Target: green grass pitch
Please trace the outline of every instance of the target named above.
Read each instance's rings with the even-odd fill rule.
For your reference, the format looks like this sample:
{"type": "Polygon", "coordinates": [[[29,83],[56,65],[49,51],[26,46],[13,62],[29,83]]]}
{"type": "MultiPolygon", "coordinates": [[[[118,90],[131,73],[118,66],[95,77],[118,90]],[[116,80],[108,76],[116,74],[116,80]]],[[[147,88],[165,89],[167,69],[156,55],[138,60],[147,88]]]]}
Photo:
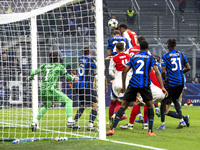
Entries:
{"type": "MultiPolygon", "coordinates": [[[[120,122],[115,131],[115,135],[107,137],[108,140],[118,141],[143,145],[158,148],[173,150],[191,149],[192,150],[200,149],[200,143],[199,145],[200,135],[200,107],[193,107],[187,107],[189,108],[182,107],[182,111],[184,115],[190,115],[190,127],[186,127],[182,129],[175,129],[179,122],[179,120],[166,116],[166,130],[162,131],[155,129],[160,126],[160,119],[155,115],[154,128],[155,134],[158,136],[154,137],[148,137],[147,130],[142,130],[142,124],[138,123],[134,124],[134,130],[123,130],[118,126],[128,123],[128,119],[120,122]]],[[[16,145],[9,142],[0,143],[0,150],[19,150],[24,150],[28,149],[31,150],[35,150],[39,149],[46,150],[79,149],[83,150],[94,149],[100,150],[111,149],[125,149],[129,150],[134,149],[146,149],[140,147],[127,145],[123,144],[114,143],[109,141],[105,141],[85,139],[75,140],[77,139],[70,139],[67,141],[42,141],[28,142],[21,144],[16,145]]],[[[66,127],[66,116],[64,110],[49,110],[47,114],[43,117],[40,126],[47,130],[41,130],[43,135],[38,132],[32,133],[31,129],[25,128],[20,128],[0,129],[0,138],[8,136],[18,138],[22,137],[23,138],[32,137],[35,133],[35,136],[41,136],[45,137],[60,136],[77,137],[77,131],[73,131],[73,135],[68,135],[71,130],[66,127]],[[53,131],[60,131],[54,134],[53,131]],[[15,134],[19,132],[22,134],[17,135],[15,134]],[[53,121],[44,121],[48,119],[53,121]],[[59,121],[59,117],[62,121],[59,121]]],[[[25,110],[22,112],[16,112],[16,110],[12,110],[13,115],[6,115],[2,116],[2,113],[7,114],[6,109],[4,110],[0,110],[0,127],[4,123],[9,120],[14,120],[13,122],[9,122],[9,125],[18,124],[22,121],[24,125],[28,125],[31,120],[26,114],[31,112],[31,110],[25,110]],[[23,113],[25,115],[18,115],[17,113],[21,114],[23,113]]],[[[79,123],[82,127],[80,130],[80,135],[92,136],[93,137],[98,137],[98,132],[90,132],[86,133],[86,128],[88,123],[89,115],[83,115],[79,123]]],[[[126,114],[129,116],[131,110],[126,110],[126,114]]],[[[106,109],[107,119],[108,122],[108,109],[106,109]]],[[[87,109],[85,114],[89,114],[89,109],[87,109]]],[[[170,108],[170,110],[174,110],[174,108],[170,108]]],[[[74,109],[74,114],[76,111],[74,109]]]]}

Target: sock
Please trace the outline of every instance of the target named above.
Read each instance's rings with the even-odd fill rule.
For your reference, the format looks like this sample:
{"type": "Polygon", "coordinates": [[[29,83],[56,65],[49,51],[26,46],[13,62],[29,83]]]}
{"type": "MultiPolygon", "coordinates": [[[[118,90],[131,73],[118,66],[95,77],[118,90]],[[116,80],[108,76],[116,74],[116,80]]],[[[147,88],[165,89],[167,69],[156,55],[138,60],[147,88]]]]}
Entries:
{"type": "Polygon", "coordinates": [[[89,122],[88,127],[92,128],[93,127],[93,123],[89,122]]]}
{"type": "Polygon", "coordinates": [[[72,117],[68,117],[68,122],[73,122],[72,117]]]}
{"type": "Polygon", "coordinates": [[[62,96],[64,97],[61,97],[61,101],[65,101],[65,111],[68,118],[72,118],[73,109],[73,105],[72,107],[73,103],[72,100],[66,96],[62,96]],[[63,99],[65,100],[62,100],[63,99]]]}
{"type": "Polygon", "coordinates": [[[136,116],[137,116],[140,109],[140,106],[136,105],[134,105],[131,112],[130,116],[129,123],[133,124],[135,120],[136,116]]]}
{"type": "Polygon", "coordinates": [[[167,115],[168,116],[175,118],[177,118],[178,120],[179,116],[178,113],[174,111],[169,111],[167,115]]]}
{"type": "Polygon", "coordinates": [[[76,122],[77,122],[79,118],[80,118],[83,113],[85,109],[84,107],[80,107],[77,111],[77,112],[74,119],[75,121],[76,122]]]}
{"type": "Polygon", "coordinates": [[[42,118],[47,111],[49,107],[50,108],[51,107],[51,103],[49,100],[48,102],[44,104],[44,106],[40,109],[38,114],[36,118],[38,121],[42,118]]]}
{"type": "Polygon", "coordinates": [[[165,122],[161,122],[161,125],[165,125],[165,122]]]}
{"type": "Polygon", "coordinates": [[[185,16],[183,12],[182,19],[185,19],[185,16]]]}
{"type": "Polygon", "coordinates": [[[180,119],[180,122],[185,121],[182,119],[184,118],[180,119]]]}
{"type": "Polygon", "coordinates": [[[165,99],[161,101],[160,114],[161,112],[161,122],[165,122],[165,115],[166,107],[166,103],[165,99]]]}
{"type": "Polygon", "coordinates": [[[178,113],[179,119],[182,119],[183,118],[181,108],[178,101],[176,100],[173,101],[174,105],[175,108],[177,113],[178,113]]]}
{"type": "Polygon", "coordinates": [[[144,105],[144,123],[148,123],[148,110],[146,105],[144,105]]]}
{"type": "Polygon", "coordinates": [[[39,112],[36,118],[38,120],[40,120],[44,115],[47,111],[47,108],[46,107],[42,107],[39,111],[39,112]]]}
{"type": "Polygon", "coordinates": [[[153,129],[153,125],[154,117],[154,113],[153,108],[148,108],[148,112],[149,126],[149,131],[151,131],[152,133],[153,129]]]}
{"type": "Polygon", "coordinates": [[[113,101],[112,99],[110,104],[109,111],[109,121],[111,117],[113,115],[115,106],[117,101],[113,101]]]}
{"type": "Polygon", "coordinates": [[[138,115],[141,115],[141,110],[139,109],[138,115]]]}
{"type": "Polygon", "coordinates": [[[89,123],[92,123],[93,124],[95,119],[96,119],[97,114],[97,110],[96,109],[92,109],[90,115],[89,123]]]}
{"type": "Polygon", "coordinates": [[[125,109],[122,107],[121,106],[117,112],[116,116],[114,120],[113,125],[111,129],[111,130],[115,129],[117,125],[124,113],[125,109]]]}
{"type": "Polygon", "coordinates": [[[158,103],[154,104],[154,107],[157,108],[158,108],[158,103]]]}
{"type": "Polygon", "coordinates": [[[122,103],[118,101],[117,102],[114,109],[114,113],[116,113],[119,109],[120,108],[122,103]]]}

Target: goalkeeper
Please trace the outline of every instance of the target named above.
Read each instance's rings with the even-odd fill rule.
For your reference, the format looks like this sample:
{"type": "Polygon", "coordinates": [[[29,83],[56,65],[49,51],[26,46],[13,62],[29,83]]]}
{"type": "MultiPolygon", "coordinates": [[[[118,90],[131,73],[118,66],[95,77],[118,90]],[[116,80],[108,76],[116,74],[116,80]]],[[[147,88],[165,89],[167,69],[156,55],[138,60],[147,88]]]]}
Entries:
{"type": "Polygon", "coordinates": [[[31,127],[33,132],[35,132],[37,127],[38,122],[44,115],[51,106],[51,102],[54,101],[60,101],[65,103],[65,110],[68,118],[68,122],[67,126],[71,128],[77,128],[74,121],[72,119],[72,115],[73,109],[72,104],[72,100],[65,95],[65,94],[58,90],[56,88],[57,83],[60,75],[65,75],[66,79],[69,81],[79,80],[77,79],[79,78],[71,76],[65,69],[63,65],[59,63],[59,57],[58,52],[51,52],[49,55],[49,63],[41,65],[36,71],[31,72],[29,80],[33,80],[34,79],[34,75],[41,73],[42,73],[42,83],[40,91],[41,99],[42,97],[43,106],[40,110],[35,120],[32,124],[31,127]]]}

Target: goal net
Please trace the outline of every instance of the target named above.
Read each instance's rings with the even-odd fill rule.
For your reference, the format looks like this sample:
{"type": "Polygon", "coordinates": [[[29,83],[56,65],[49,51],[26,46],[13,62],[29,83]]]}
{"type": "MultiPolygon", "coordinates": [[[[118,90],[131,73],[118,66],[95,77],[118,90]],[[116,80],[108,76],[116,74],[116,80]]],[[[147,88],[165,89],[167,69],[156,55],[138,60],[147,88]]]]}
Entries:
{"type": "MultiPolygon", "coordinates": [[[[4,141],[9,140],[31,138],[50,139],[58,137],[79,138],[99,138],[101,133],[105,135],[105,119],[104,88],[104,77],[97,77],[100,82],[94,83],[95,75],[102,76],[104,71],[98,71],[103,69],[103,50],[100,55],[97,55],[98,51],[96,19],[96,5],[94,0],[24,0],[20,1],[12,0],[4,0],[0,2],[0,56],[1,54],[0,68],[0,139],[4,141]],[[83,52],[85,46],[89,46],[89,54],[83,52]],[[92,86],[101,88],[101,96],[97,92],[98,90],[92,86]],[[102,104],[99,104],[98,98],[101,97],[102,104]],[[58,59],[55,59],[55,54],[58,54],[58,59]],[[100,60],[102,65],[97,67],[100,60]],[[80,80],[73,80],[75,76],[80,80]],[[99,121],[103,119],[103,121],[101,126],[99,121]],[[81,107],[88,105],[88,107],[81,107]]],[[[98,30],[102,30],[101,26],[98,30]]]]}

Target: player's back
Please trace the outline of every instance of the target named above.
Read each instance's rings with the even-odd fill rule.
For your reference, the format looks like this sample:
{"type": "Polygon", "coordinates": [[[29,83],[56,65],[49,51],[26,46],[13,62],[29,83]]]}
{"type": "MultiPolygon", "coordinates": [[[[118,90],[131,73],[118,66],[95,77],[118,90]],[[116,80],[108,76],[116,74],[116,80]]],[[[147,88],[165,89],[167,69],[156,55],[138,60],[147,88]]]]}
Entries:
{"type": "Polygon", "coordinates": [[[82,88],[86,87],[87,88],[93,87],[92,85],[94,78],[94,72],[96,67],[96,63],[94,59],[86,56],[83,56],[79,61],[79,66],[78,70],[79,80],[77,83],[77,87],[82,88]]]}
{"type": "Polygon", "coordinates": [[[132,68],[133,72],[132,77],[129,83],[129,86],[138,88],[149,87],[150,83],[150,79],[149,76],[151,68],[156,65],[154,57],[149,54],[146,52],[141,52],[131,57],[129,63],[127,65],[132,68]]]}
{"type": "Polygon", "coordinates": [[[132,47],[127,50],[127,52],[131,57],[136,54],[140,52],[140,46],[136,45],[137,46],[132,47]]]}
{"type": "Polygon", "coordinates": [[[112,56],[115,56],[117,54],[116,49],[116,45],[115,47],[116,43],[120,42],[124,43],[124,47],[126,51],[129,47],[129,45],[127,39],[119,35],[118,35],[113,37],[109,39],[108,40],[108,44],[107,49],[111,49],[112,51],[112,56]]]}
{"type": "Polygon", "coordinates": [[[128,62],[130,58],[130,55],[125,53],[119,53],[119,54],[113,57],[113,61],[115,62],[116,66],[116,70],[119,71],[123,71],[123,70],[125,66],[128,62]]]}
{"type": "Polygon", "coordinates": [[[128,29],[129,30],[127,30],[123,33],[123,37],[124,37],[128,40],[129,44],[129,47],[133,47],[137,45],[136,42],[137,44],[137,34],[134,32],[128,29]]]}
{"type": "Polygon", "coordinates": [[[172,86],[184,85],[185,80],[184,79],[183,68],[185,64],[186,62],[187,64],[187,60],[183,53],[180,52],[174,49],[175,50],[170,51],[167,53],[163,55],[162,60],[162,67],[166,67],[167,74],[166,75],[166,81],[167,81],[165,85],[174,87],[172,86]]]}

